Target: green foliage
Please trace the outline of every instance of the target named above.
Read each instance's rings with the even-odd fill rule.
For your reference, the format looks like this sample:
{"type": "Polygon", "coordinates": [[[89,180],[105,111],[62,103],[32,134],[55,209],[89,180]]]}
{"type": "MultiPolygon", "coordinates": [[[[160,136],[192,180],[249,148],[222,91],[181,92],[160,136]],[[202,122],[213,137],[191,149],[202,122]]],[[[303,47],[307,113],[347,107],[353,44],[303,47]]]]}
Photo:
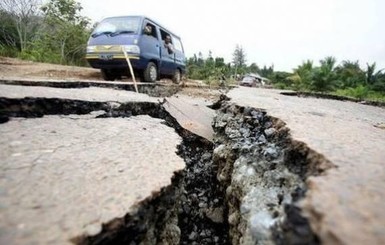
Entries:
{"type": "Polygon", "coordinates": [[[370,88],[364,85],[359,85],[358,87],[352,88],[340,89],[335,91],[334,94],[355,98],[360,100],[364,100],[378,101],[385,102],[385,93],[383,92],[379,92],[371,90],[370,88]]]}
{"type": "Polygon", "coordinates": [[[28,46],[31,40],[33,40],[36,34],[41,19],[39,15],[40,13],[38,7],[40,0],[2,0],[0,3],[0,26],[2,34],[0,40],[1,44],[5,44],[7,46],[11,48],[16,48],[21,52],[25,50],[28,46]]]}
{"type": "Polygon", "coordinates": [[[259,67],[258,66],[256,63],[252,63],[249,67],[248,70],[249,68],[249,72],[254,73],[259,73],[260,71],[259,67]]]}
{"type": "Polygon", "coordinates": [[[342,90],[338,90],[337,89],[336,94],[346,96],[355,98],[359,99],[363,99],[367,97],[368,97],[369,91],[368,87],[367,87],[363,85],[360,85],[354,88],[349,88],[342,90]]]}
{"type": "Polygon", "coordinates": [[[0,50],[2,55],[7,56],[9,56],[6,54],[12,54],[12,56],[16,56],[14,54],[14,50],[15,48],[17,52],[17,50],[20,45],[18,38],[17,29],[15,25],[14,24],[14,16],[4,10],[0,10],[0,24],[1,22],[0,29],[0,50]],[[6,50],[9,48],[9,51],[6,50]]]}
{"type": "Polygon", "coordinates": [[[275,87],[281,89],[289,89],[291,86],[291,82],[288,78],[292,75],[291,74],[287,72],[275,71],[277,72],[273,72],[273,74],[268,78],[273,82],[274,86],[275,87]]]}
{"type": "Polygon", "coordinates": [[[274,67],[273,65],[268,67],[267,68],[264,64],[264,67],[261,69],[260,70],[258,73],[263,77],[271,78],[273,76],[274,72],[274,67]]]}
{"type": "Polygon", "coordinates": [[[334,68],[336,61],[337,60],[333,57],[327,57],[323,60],[320,60],[321,66],[313,69],[312,71],[311,78],[309,85],[310,90],[322,92],[332,91],[336,87],[337,77],[335,71],[334,73],[334,68]]]}
{"type": "Polygon", "coordinates": [[[385,94],[385,73],[379,73],[377,77],[375,82],[371,85],[370,86],[373,91],[380,92],[384,94],[385,94]]]}
{"type": "MultiPolygon", "coordinates": [[[[58,59],[57,55],[54,57],[56,62],[64,64],[82,64],[85,62],[83,58],[85,54],[86,43],[90,32],[87,28],[89,24],[89,19],[80,15],[81,8],[80,4],[73,0],[52,0],[41,8],[45,15],[45,23],[47,32],[40,36],[39,42],[43,43],[43,46],[46,46],[51,53],[60,54],[60,59],[58,59]]],[[[34,46],[39,47],[40,43],[38,43],[34,46]]]]}
{"type": "Polygon", "coordinates": [[[87,40],[90,33],[89,26],[89,19],[80,15],[81,5],[74,0],[51,0],[41,7],[42,12],[37,11],[37,4],[38,0],[5,0],[0,6],[5,6],[9,8],[0,8],[0,22],[5,24],[0,25],[0,55],[18,57],[31,60],[45,62],[66,64],[85,65],[86,63],[84,58],[87,40]],[[22,9],[15,12],[10,11],[17,7],[22,9]],[[35,15],[23,10],[33,10],[35,15]],[[28,32],[24,29],[28,27],[28,32]]]}
{"type": "Polygon", "coordinates": [[[224,59],[221,57],[212,58],[211,51],[206,59],[204,59],[202,54],[200,51],[198,55],[199,56],[195,55],[187,60],[187,76],[192,79],[203,80],[211,84],[215,81],[226,80],[230,77],[231,71],[230,64],[225,64],[224,59]]]}
{"type": "Polygon", "coordinates": [[[360,68],[359,63],[358,61],[354,61],[354,62],[346,60],[342,61],[341,65],[337,66],[335,70],[337,76],[339,81],[338,86],[338,87],[343,89],[349,87],[356,87],[361,84],[364,84],[366,79],[365,76],[365,72],[360,68]]]}
{"type": "MultiPolygon", "coordinates": [[[[385,97],[385,75],[382,70],[376,71],[376,64],[371,65],[367,64],[366,70],[361,69],[358,61],[343,61],[339,66],[335,66],[336,62],[335,57],[327,57],[320,61],[320,67],[313,67],[312,62],[308,61],[294,69],[293,74],[288,76],[286,80],[291,81],[291,88],[297,90],[327,92],[331,92],[335,91],[335,93],[360,99],[372,99],[376,100],[385,97]]],[[[278,85],[283,88],[285,83],[281,80],[278,85]]]]}
{"type": "Polygon", "coordinates": [[[306,60],[308,61],[302,63],[301,65],[294,69],[293,74],[287,78],[287,79],[291,81],[291,85],[294,90],[306,90],[310,89],[310,85],[312,80],[313,64],[314,63],[310,60],[306,60]]]}
{"type": "Polygon", "coordinates": [[[19,50],[15,47],[9,46],[2,44],[0,44],[0,56],[13,57],[17,57],[19,53],[19,50]]]}
{"type": "Polygon", "coordinates": [[[232,62],[234,66],[240,69],[244,68],[246,64],[246,54],[242,46],[238,45],[236,45],[236,47],[233,53],[233,58],[232,62]]]}

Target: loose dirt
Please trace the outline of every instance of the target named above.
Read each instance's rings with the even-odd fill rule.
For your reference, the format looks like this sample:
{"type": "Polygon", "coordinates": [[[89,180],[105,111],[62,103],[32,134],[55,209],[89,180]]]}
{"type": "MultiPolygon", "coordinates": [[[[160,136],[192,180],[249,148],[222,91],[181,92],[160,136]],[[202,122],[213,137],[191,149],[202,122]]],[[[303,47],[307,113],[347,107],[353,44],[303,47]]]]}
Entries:
{"type": "Polygon", "coordinates": [[[85,67],[70,66],[42,63],[22,60],[13,58],[3,57],[0,56],[0,78],[9,77],[35,78],[56,79],[64,79],[68,80],[73,79],[100,80],[102,80],[99,70],[91,68],[85,67]]]}
{"type": "MultiPolygon", "coordinates": [[[[19,79],[36,79],[53,80],[99,81],[104,81],[99,70],[88,67],[69,66],[29,61],[19,59],[0,56],[0,79],[4,78],[19,79]]],[[[216,89],[211,89],[201,81],[197,81],[188,79],[183,81],[182,89],[178,93],[195,98],[201,98],[207,101],[213,102],[218,100],[220,95],[224,92],[216,89]]],[[[172,84],[171,79],[162,79],[156,83],[165,84],[172,84]]],[[[131,82],[132,80],[124,77],[120,82],[131,82]]]]}

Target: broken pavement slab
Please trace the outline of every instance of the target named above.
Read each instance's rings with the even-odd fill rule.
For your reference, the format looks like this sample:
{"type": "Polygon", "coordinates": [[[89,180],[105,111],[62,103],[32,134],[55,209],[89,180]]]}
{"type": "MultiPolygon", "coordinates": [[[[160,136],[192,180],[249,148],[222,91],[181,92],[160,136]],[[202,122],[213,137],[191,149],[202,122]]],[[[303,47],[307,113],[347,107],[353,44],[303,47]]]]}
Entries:
{"type": "MultiPolygon", "coordinates": [[[[0,84],[9,85],[29,86],[61,88],[65,88],[68,89],[72,88],[76,89],[92,87],[107,88],[117,89],[129,91],[136,91],[134,83],[131,80],[122,82],[123,81],[109,81],[111,82],[93,80],[71,79],[67,80],[53,79],[41,79],[33,78],[29,79],[23,78],[9,78],[11,77],[3,78],[0,77],[0,84]]],[[[151,96],[159,97],[170,96],[176,93],[180,90],[180,86],[170,83],[160,81],[155,83],[147,83],[137,82],[137,87],[139,93],[147,94],[151,96]]]]}
{"type": "MultiPolygon", "coordinates": [[[[33,86],[3,85],[0,84],[0,97],[18,99],[29,97],[40,98],[53,98],[75,100],[119,103],[138,102],[163,103],[163,98],[152,97],[145,94],[115,89],[107,88],[90,87],[84,88],[71,88],[67,89],[47,87],[33,86]]],[[[178,95],[166,99],[167,103],[164,104],[165,109],[179,122],[182,127],[194,133],[211,141],[213,133],[211,122],[215,112],[211,109],[207,107],[208,103],[198,99],[182,95],[178,95]]]]}
{"type": "Polygon", "coordinates": [[[0,126],[1,141],[0,145],[1,173],[0,244],[70,244],[70,239],[83,234],[94,235],[101,231],[101,224],[125,215],[139,202],[159,191],[162,187],[170,185],[172,175],[185,167],[184,161],[176,153],[176,146],[182,141],[173,128],[164,125],[160,119],[155,119],[148,116],[139,116],[127,118],[97,118],[91,115],[71,115],[67,116],[46,116],[42,118],[25,119],[15,118],[0,126]]]}
{"type": "MultiPolygon", "coordinates": [[[[151,118],[147,116],[135,116],[127,118],[96,118],[104,114],[103,110],[83,115],[60,115],[60,111],[53,111],[55,115],[46,115],[41,118],[13,118],[0,126],[1,141],[1,207],[0,211],[1,223],[0,242],[6,244],[68,244],[72,238],[83,236],[91,236],[99,233],[103,224],[129,213],[136,204],[158,192],[162,187],[169,186],[175,171],[179,171],[184,168],[184,161],[176,154],[178,145],[181,141],[174,128],[166,127],[163,120],[151,118]]],[[[127,91],[94,87],[65,89],[61,88],[32,86],[0,85],[0,97],[21,100],[36,98],[39,102],[49,98],[67,103],[70,101],[108,103],[116,107],[125,103],[150,103],[158,106],[162,99],[127,91]]],[[[183,96],[183,110],[204,108],[211,112],[204,103],[195,101],[191,98],[183,96]]],[[[196,122],[201,127],[190,127],[191,132],[204,126],[211,128],[209,121],[203,123],[191,121],[192,125],[196,122]]],[[[174,106],[181,107],[180,100],[171,99],[174,106]]],[[[180,114],[170,111],[178,121],[184,121],[183,117],[179,120],[180,114]]]]}
{"type": "Polygon", "coordinates": [[[333,163],[338,168],[331,168],[325,175],[307,178],[308,190],[306,196],[302,203],[303,210],[308,218],[314,231],[319,237],[322,243],[329,244],[385,244],[385,214],[384,210],[385,194],[385,171],[384,164],[385,154],[384,150],[385,136],[383,129],[372,126],[384,123],[385,109],[356,103],[323,99],[294,97],[281,95],[279,91],[262,89],[246,88],[239,88],[230,91],[228,95],[233,103],[243,106],[247,106],[264,109],[269,115],[285,122],[293,139],[304,143],[333,163]]]}
{"type": "Polygon", "coordinates": [[[192,99],[191,97],[182,95],[178,95],[165,99],[165,103],[163,105],[168,112],[175,117],[179,124],[184,128],[210,141],[213,141],[214,132],[211,125],[213,118],[215,114],[215,111],[209,108],[207,103],[202,100],[192,99]]]}
{"type": "MultiPolygon", "coordinates": [[[[65,115],[45,116],[41,118],[13,118],[0,126],[1,141],[1,175],[0,240],[2,244],[69,244],[71,239],[79,236],[94,235],[100,232],[102,224],[129,213],[135,205],[156,193],[162,188],[170,185],[174,172],[182,170],[185,166],[184,160],[177,155],[177,146],[182,141],[174,129],[166,126],[162,120],[145,116],[134,116],[127,118],[95,118],[104,112],[82,115],[65,115]]],[[[31,87],[8,85],[1,85],[0,97],[13,99],[36,98],[58,98],[56,99],[114,103],[159,103],[159,99],[126,91],[102,88],[65,89],[42,87],[31,87]]]]}
{"type": "Polygon", "coordinates": [[[151,102],[155,103],[159,100],[157,98],[148,96],[147,94],[137,93],[129,91],[120,90],[108,88],[89,87],[85,88],[71,88],[67,89],[59,88],[32,86],[4,85],[0,85],[0,97],[9,98],[19,99],[27,97],[44,98],[53,98],[75,100],[92,101],[109,102],[107,101],[120,102],[151,102]]]}

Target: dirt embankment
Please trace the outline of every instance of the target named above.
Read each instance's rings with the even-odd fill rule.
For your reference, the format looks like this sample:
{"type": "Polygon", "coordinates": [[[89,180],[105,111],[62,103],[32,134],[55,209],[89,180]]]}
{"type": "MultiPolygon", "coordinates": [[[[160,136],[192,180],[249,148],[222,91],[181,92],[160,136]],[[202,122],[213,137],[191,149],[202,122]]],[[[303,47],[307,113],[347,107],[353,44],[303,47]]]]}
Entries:
{"type": "MultiPolygon", "coordinates": [[[[19,80],[16,84],[32,86],[32,83],[36,86],[40,86],[35,80],[40,79],[45,81],[48,80],[78,81],[82,82],[82,85],[73,84],[68,86],[63,83],[54,85],[53,87],[62,87],[64,88],[69,87],[73,88],[78,87],[87,87],[86,82],[92,81],[99,82],[104,82],[99,70],[87,67],[69,66],[36,62],[0,56],[0,79],[14,79],[18,80],[22,79],[24,80],[33,79],[33,82],[22,83],[19,80]]],[[[201,81],[189,80],[183,80],[183,89],[179,90],[179,94],[183,94],[195,98],[202,98],[206,100],[215,101],[219,100],[219,95],[224,91],[219,91],[215,89],[211,89],[201,81]]],[[[172,81],[169,79],[162,79],[156,83],[173,85],[172,81]]],[[[127,82],[132,82],[131,79],[125,78],[119,82],[122,82],[121,86],[127,82]]],[[[114,84],[113,82],[107,82],[104,84],[113,84],[110,86],[102,86],[99,84],[96,86],[107,87],[119,86],[114,84]]],[[[45,84],[41,86],[51,86],[52,85],[45,84]]]]}
{"type": "Polygon", "coordinates": [[[28,61],[12,58],[4,57],[0,56],[0,78],[3,77],[34,78],[57,79],[77,79],[98,80],[102,80],[98,70],[96,69],[84,67],[70,66],[59,65],[43,63],[28,61]]]}

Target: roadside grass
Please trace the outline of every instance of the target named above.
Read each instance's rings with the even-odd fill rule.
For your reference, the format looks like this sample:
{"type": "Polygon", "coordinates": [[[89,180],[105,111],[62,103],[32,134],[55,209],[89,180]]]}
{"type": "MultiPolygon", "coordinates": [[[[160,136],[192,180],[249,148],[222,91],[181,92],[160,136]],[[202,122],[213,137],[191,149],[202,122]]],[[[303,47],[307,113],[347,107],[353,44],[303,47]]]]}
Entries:
{"type": "Polygon", "coordinates": [[[385,103],[385,94],[384,92],[380,92],[374,91],[367,87],[361,85],[354,88],[336,89],[338,90],[327,92],[322,92],[324,93],[313,91],[315,90],[309,90],[301,89],[299,90],[282,83],[278,83],[273,85],[274,88],[277,89],[291,90],[295,91],[299,93],[306,93],[322,95],[326,96],[328,95],[335,96],[339,96],[349,98],[355,100],[359,100],[371,102],[376,102],[385,103]]]}
{"type": "Polygon", "coordinates": [[[361,100],[372,101],[381,102],[385,102],[385,93],[378,92],[371,90],[366,87],[362,86],[359,86],[355,88],[340,89],[333,92],[331,93],[335,95],[349,97],[361,100]]]}

